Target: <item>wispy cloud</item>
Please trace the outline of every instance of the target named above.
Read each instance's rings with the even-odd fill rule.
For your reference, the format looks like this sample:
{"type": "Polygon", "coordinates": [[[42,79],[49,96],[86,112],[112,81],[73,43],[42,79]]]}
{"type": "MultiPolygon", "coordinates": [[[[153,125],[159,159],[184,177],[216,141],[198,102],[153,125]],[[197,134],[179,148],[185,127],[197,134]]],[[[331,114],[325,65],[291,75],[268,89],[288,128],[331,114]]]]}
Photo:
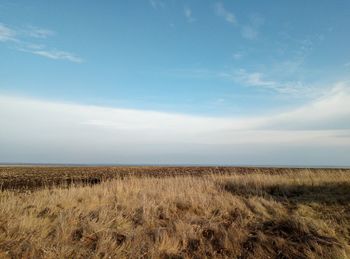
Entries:
{"type": "Polygon", "coordinates": [[[235,24],[237,23],[235,15],[231,12],[227,10],[221,2],[215,4],[215,10],[217,15],[225,19],[228,23],[235,24]]]}
{"type": "Polygon", "coordinates": [[[194,22],[196,19],[193,17],[191,8],[187,6],[185,6],[184,9],[184,14],[188,22],[194,22]]]}
{"type": "Polygon", "coordinates": [[[84,60],[72,53],[63,51],[56,50],[52,50],[44,49],[39,46],[28,46],[24,48],[18,48],[18,50],[25,52],[31,53],[35,55],[37,55],[51,59],[56,60],[65,60],[76,63],[82,63],[83,61],[84,60]]]}
{"type": "Polygon", "coordinates": [[[163,1],[161,0],[149,0],[150,5],[155,9],[157,9],[161,7],[164,7],[165,5],[163,1]]]}
{"type": "Polygon", "coordinates": [[[84,60],[77,55],[73,53],[61,50],[47,48],[42,42],[42,40],[55,35],[54,31],[33,26],[28,26],[21,28],[14,29],[4,24],[0,23],[0,42],[9,43],[12,48],[20,51],[29,53],[54,60],[64,60],[76,63],[82,63],[84,60]]]}
{"type": "Polygon", "coordinates": [[[233,75],[234,78],[246,84],[253,86],[273,87],[277,84],[276,83],[275,81],[270,81],[265,79],[263,74],[258,72],[249,73],[245,70],[244,69],[240,69],[236,71],[235,71],[233,75]]]}
{"type": "Polygon", "coordinates": [[[239,60],[240,59],[244,56],[243,52],[237,52],[232,55],[232,56],[235,60],[239,60]]]}
{"type": "Polygon", "coordinates": [[[321,92],[316,88],[306,85],[302,81],[297,81],[283,80],[273,76],[273,73],[269,74],[258,71],[254,71],[252,72],[242,68],[232,70],[228,69],[224,70],[196,69],[176,69],[168,71],[171,75],[176,76],[188,78],[203,79],[212,79],[214,78],[224,80],[229,80],[237,83],[242,86],[247,86],[256,88],[258,90],[262,90],[274,92],[279,94],[283,94],[292,96],[297,97],[308,97],[317,96],[321,92]]]}
{"type": "Polygon", "coordinates": [[[26,33],[29,37],[38,38],[47,38],[55,35],[55,32],[51,30],[48,29],[40,28],[33,26],[28,26],[26,30],[23,32],[26,33]]]}
{"type": "Polygon", "coordinates": [[[258,38],[260,28],[263,24],[264,22],[264,18],[263,20],[262,16],[255,14],[256,15],[251,15],[249,18],[249,22],[246,24],[241,26],[241,33],[243,38],[251,40],[258,38]]]}
{"type": "Polygon", "coordinates": [[[0,24],[0,42],[15,41],[17,41],[16,36],[16,32],[12,29],[5,25],[1,23],[0,24]]]}
{"type": "Polygon", "coordinates": [[[242,25],[241,31],[243,38],[250,39],[250,40],[255,39],[257,38],[258,34],[258,33],[257,29],[253,27],[250,25],[244,25],[243,27],[242,25]]]}
{"type": "Polygon", "coordinates": [[[234,25],[238,26],[241,32],[242,37],[246,39],[253,40],[257,38],[259,34],[260,28],[263,24],[264,23],[264,19],[259,15],[258,14],[250,15],[249,20],[246,24],[238,23],[235,14],[227,10],[223,4],[223,3],[219,2],[215,4],[215,13],[219,16],[223,18],[227,22],[234,25]]]}
{"type": "Polygon", "coordinates": [[[314,92],[314,88],[307,86],[305,86],[302,82],[298,81],[287,81],[273,80],[269,79],[269,76],[261,72],[249,72],[244,69],[239,69],[229,72],[221,72],[220,75],[222,78],[226,78],[246,86],[254,87],[271,91],[275,92],[280,94],[299,95],[305,96],[314,92]]]}

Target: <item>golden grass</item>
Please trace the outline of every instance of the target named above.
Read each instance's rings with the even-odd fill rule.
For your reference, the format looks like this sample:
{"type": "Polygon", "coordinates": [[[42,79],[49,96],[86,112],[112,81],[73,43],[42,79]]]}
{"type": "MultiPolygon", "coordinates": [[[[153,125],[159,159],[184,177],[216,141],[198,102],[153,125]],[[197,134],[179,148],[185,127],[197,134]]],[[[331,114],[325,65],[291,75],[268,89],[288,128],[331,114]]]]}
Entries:
{"type": "Polygon", "coordinates": [[[267,173],[256,170],[249,174],[230,174],[226,175],[208,174],[199,177],[195,176],[143,177],[127,176],[122,179],[114,179],[91,186],[79,186],[47,188],[31,192],[18,192],[7,190],[0,191],[0,258],[214,258],[350,258],[350,171],[314,170],[285,171],[281,173],[267,173]]]}

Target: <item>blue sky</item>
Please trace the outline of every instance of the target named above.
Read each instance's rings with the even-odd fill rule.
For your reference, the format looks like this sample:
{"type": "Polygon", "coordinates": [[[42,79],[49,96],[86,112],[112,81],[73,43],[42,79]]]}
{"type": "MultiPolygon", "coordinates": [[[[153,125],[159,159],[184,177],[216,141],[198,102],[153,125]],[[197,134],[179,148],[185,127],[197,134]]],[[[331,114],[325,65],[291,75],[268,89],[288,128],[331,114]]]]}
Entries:
{"type": "Polygon", "coordinates": [[[98,1],[12,1],[2,0],[0,4],[0,102],[4,126],[0,138],[2,160],[21,162],[192,163],[262,164],[305,164],[350,165],[350,161],[344,153],[350,150],[350,109],[349,105],[350,55],[349,41],[350,1],[192,1],[168,0],[98,1]],[[88,136],[106,139],[90,145],[100,150],[85,155],[82,141],[62,147],[55,139],[60,139],[63,143],[76,141],[82,131],[88,136]],[[55,128],[46,128],[53,117],[51,125],[67,123],[67,127],[54,134],[55,128]],[[25,117],[37,120],[37,126],[22,125],[25,117]],[[50,135],[45,138],[34,134],[42,128],[50,135]],[[29,152],[32,146],[37,146],[37,156],[29,152]],[[126,153],[125,157],[114,157],[123,149],[126,153]],[[13,130],[22,126],[29,129],[25,132],[13,130]],[[146,118],[158,127],[148,126],[146,118]],[[153,142],[156,147],[145,148],[153,142]],[[147,141],[139,136],[148,135],[147,141]],[[124,134],[125,138],[115,138],[124,134]],[[133,143],[139,137],[138,144],[133,143]]]}

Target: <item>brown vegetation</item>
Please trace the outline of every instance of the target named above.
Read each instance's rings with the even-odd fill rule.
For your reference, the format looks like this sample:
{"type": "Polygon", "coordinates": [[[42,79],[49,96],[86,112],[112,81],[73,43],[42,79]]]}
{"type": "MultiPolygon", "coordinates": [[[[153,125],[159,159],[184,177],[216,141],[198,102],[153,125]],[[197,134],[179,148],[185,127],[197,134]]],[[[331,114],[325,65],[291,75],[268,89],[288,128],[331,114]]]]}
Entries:
{"type": "MultiPolygon", "coordinates": [[[[68,186],[72,184],[79,184],[90,185],[97,184],[104,181],[114,179],[122,179],[129,176],[142,177],[171,177],[184,175],[185,176],[201,176],[210,174],[221,175],[257,173],[262,174],[279,174],[300,172],[299,168],[265,168],[243,167],[166,167],[144,166],[133,167],[129,166],[89,167],[74,167],[38,166],[34,167],[28,166],[0,166],[0,190],[32,190],[41,188],[45,188],[57,186],[68,186]]],[[[344,172],[349,171],[344,169],[333,169],[332,172],[344,172]]],[[[320,169],[308,169],[309,172],[318,172],[320,169]]]]}
{"type": "MultiPolygon", "coordinates": [[[[100,168],[101,175],[111,169],[113,175],[94,184],[82,185],[89,182],[80,181],[67,187],[67,181],[57,182],[50,180],[50,175],[59,176],[59,172],[64,172],[64,168],[14,168],[0,169],[0,180],[4,189],[0,192],[0,258],[201,258],[350,258],[350,171],[317,169],[313,170],[220,168],[154,168],[150,167],[128,168],[100,168]],[[36,173],[46,180],[48,188],[30,183],[30,179],[22,172],[31,172],[35,183],[39,178],[36,173]],[[35,191],[17,191],[19,181],[24,189],[23,179],[28,179],[29,190],[37,187],[35,191]],[[11,175],[18,180],[10,189],[11,175]],[[62,182],[63,186],[51,187],[62,182]]],[[[66,168],[66,174],[61,177],[66,180],[73,175],[78,179],[86,174],[99,175],[99,168],[66,168]]]]}

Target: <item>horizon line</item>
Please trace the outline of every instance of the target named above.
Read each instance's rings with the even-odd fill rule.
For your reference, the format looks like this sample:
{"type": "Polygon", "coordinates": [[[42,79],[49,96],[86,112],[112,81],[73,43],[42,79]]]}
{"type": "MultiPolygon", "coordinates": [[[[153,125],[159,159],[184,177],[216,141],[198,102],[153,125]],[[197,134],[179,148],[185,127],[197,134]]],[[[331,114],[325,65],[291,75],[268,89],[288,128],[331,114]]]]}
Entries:
{"type": "Polygon", "coordinates": [[[278,164],[274,165],[244,164],[218,164],[210,163],[206,164],[202,163],[143,163],[34,163],[27,163],[17,162],[19,163],[0,162],[0,167],[7,167],[5,166],[14,167],[18,166],[21,167],[29,167],[34,166],[43,167],[47,166],[48,167],[101,167],[154,167],[222,167],[245,168],[282,168],[305,169],[323,169],[321,168],[330,169],[349,169],[350,165],[288,165],[284,165],[278,164]]]}

